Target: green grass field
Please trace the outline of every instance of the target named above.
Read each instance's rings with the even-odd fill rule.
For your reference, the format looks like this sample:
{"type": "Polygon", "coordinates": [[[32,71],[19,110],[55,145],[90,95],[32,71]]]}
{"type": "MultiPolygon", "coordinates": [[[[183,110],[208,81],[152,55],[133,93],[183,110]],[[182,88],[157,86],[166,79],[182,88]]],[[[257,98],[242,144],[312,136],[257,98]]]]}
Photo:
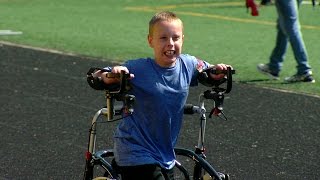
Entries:
{"type": "MultiPolygon", "coordinates": [[[[193,0],[163,0],[159,1],[149,0],[54,0],[0,0],[0,30],[22,31],[23,35],[1,35],[0,40],[37,47],[52,49],[105,59],[117,61],[152,56],[152,51],[148,46],[146,40],[149,20],[154,13],[161,10],[168,10],[176,12],[184,21],[185,31],[184,53],[191,54],[213,63],[226,63],[232,65],[238,71],[234,77],[235,81],[261,86],[306,93],[320,95],[320,74],[319,70],[320,62],[319,40],[320,34],[320,6],[313,9],[311,4],[303,4],[300,9],[300,19],[304,39],[307,47],[311,65],[317,82],[313,84],[300,83],[294,84],[285,84],[281,81],[267,81],[267,78],[257,72],[256,67],[257,63],[266,63],[274,45],[276,12],[274,6],[268,6],[260,8],[260,16],[252,17],[245,7],[245,1],[223,0],[207,1],[193,0]]],[[[296,62],[289,47],[281,77],[282,79],[295,73],[296,62]]]]}

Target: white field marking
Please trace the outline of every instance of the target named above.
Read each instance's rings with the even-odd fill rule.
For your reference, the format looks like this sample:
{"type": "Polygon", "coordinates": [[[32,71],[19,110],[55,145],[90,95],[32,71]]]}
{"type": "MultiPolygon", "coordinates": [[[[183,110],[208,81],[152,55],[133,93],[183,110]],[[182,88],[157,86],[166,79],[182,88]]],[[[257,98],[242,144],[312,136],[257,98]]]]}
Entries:
{"type": "Polygon", "coordinates": [[[56,50],[52,49],[41,48],[39,47],[34,47],[26,45],[18,44],[10,42],[4,41],[0,41],[0,45],[3,44],[8,46],[21,47],[19,48],[31,49],[39,51],[43,51],[52,53],[57,54],[62,54],[71,56],[75,56],[77,55],[73,53],[69,53],[56,50]]]}
{"type": "MultiPolygon", "coordinates": [[[[278,89],[270,87],[261,87],[261,88],[275,91],[287,93],[301,95],[307,96],[311,97],[318,98],[320,99],[320,96],[319,95],[306,93],[300,92],[296,92],[289,90],[282,89],[278,89]]],[[[256,86],[254,87],[258,87],[260,86],[256,86]]]]}
{"type": "Polygon", "coordinates": [[[7,30],[0,30],[0,35],[20,35],[23,33],[21,31],[17,31],[7,30]]]}
{"type": "MultiPolygon", "coordinates": [[[[306,4],[311,5],[312,3],[312,1],[311,0],[309,1],[302,1],[302,4],[306,4]]],[[[317,3],[317,2],[316,1],[316,3],[317,3]]]]}
{"type": "MultiPolygon", "coordinates": [[[[207,7],[232,6],[241,6],[245,7],[245,6],[244,2],[226,2],[222,3],[208,3],[188,4],[171,5],[165,6],[159,6],[153,7],[149,6],[129,7],[125,7],[125,10],[137,11],[148,12],[157,12],[161,10],[170,10],[175,9],[181,7],[207,7]]],[[[198,17],[204,17],[214,19],[224,20],[237,22],[244,23],[249,23],[265,25],[272,26],[276,26],[275,22],[260,20],[240,18],[226,16],[222,15],[210,14],[200,13],[188,11],[175,11],[175,12],[180,14],[198,17]]],[[[306,29],[316,30],[320,30],[320,26],[305,25],[301,25],[301,28],[306,29]]],[[[311,4],[309,3],[303,3],[306,4],[311,4]]]]}
{"type": "Polygon", "coordinates": [[[0,40],[0,48],[3,45],[11,46],[13,47],[17,47],[21,48],[34,50],[39,51],[62,55],[75,57],[79,57],[92,60],[98,60],[112,62],[110,63],[116,64],[123,63],[120,61],[112,61],[95,57],[87,56],[79,54],[68,52],[59,51],[54,49],[44,48],[36,47],[25,45],[9,42],[0,40]]]}

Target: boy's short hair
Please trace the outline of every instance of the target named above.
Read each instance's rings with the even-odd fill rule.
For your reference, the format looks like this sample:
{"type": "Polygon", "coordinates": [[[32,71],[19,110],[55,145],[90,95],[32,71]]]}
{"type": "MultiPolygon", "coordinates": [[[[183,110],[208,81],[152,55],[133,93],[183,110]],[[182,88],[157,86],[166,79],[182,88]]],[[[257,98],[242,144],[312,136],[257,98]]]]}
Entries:
{"type": "Polygon", "coordinates": [[[153,28],[156,23],[162,21],[180,21],[182,27],[183,29],[183,24],[181,20],[175,13],[168,11],[163,11],[158,13],[157,13],[153,16],[149,22],[149,35],[152,35],[153,31],[153,28]]]}

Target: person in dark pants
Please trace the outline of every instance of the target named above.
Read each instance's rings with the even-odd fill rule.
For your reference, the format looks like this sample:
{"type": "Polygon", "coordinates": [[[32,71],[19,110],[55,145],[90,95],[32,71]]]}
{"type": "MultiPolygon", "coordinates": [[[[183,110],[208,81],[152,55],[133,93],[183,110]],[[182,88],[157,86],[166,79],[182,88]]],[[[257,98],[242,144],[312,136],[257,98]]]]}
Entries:
{"type": "Polygon", "coordinates": [[[290,77],[287,77],[283,80],[287,83],[301,82],[305,82],[314,83],[315,81],[312,75],[311,67],[308,62],[307,50],[306,49],[300,28],[299,16],[298,11],[298,6],[301,4],[302,0],[276,0],[275,3],[278,15],[277,24],[277,34],[275,47],[272,52],[270,56],[268,64],[258,64],[257,67],[258,71],[269,76],[272,79],[279,79],[279,74],[282,68],[283,63],[288,46],[290,42],[292,48],[297,65],[297,73],[290,77]]]}

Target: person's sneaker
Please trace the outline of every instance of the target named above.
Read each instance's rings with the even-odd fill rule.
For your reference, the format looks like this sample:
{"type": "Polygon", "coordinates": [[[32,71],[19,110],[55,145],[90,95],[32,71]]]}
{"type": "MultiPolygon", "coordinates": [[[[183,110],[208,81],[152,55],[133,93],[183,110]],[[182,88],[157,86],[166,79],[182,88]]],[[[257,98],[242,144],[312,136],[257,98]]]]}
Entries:
{"type": "Polygon", "coordinates": [[[294,75],[290,77],[287,77],[283,80],[288,83],[302,82],[315,83],[315,80],[312,75],[312,71],[310,71],[306,73],[301,75],[297,74],[294,75]]]}
{"type": "Polygon", "coordinates": [[[270,79],[275,80],[279,80],[279,74],[271,71],[268,64],[258,64],[257,67],[258,71],[264,74],[269,76],[270,79]]]}

